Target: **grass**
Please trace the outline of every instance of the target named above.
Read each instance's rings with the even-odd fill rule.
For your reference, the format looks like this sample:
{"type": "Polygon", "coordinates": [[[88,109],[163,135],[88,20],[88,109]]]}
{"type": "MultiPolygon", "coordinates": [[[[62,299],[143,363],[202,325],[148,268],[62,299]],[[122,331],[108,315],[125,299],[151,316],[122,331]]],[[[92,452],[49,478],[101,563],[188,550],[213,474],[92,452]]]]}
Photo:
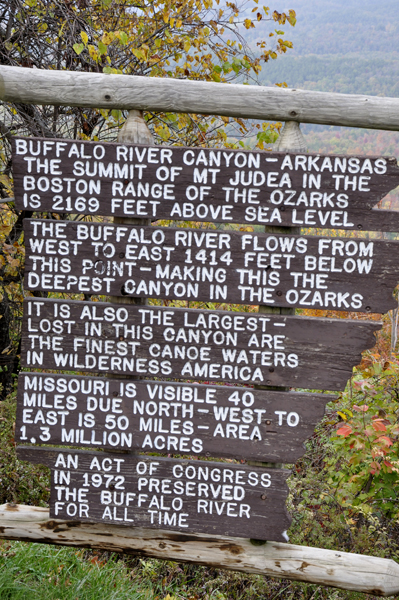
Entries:
{"type": "Polygon", "coordinates": [[[106,600],[146,600],[154,597],[142,590],[138,591],[138,586],[130,577],[125,565],[114,556],[100,558],[95,555],[85,558],[83,550],[17,542],[5,542],[0,545],[0,600],[7,600],[106,600]]]}
{"type": "Polygon", "coordinates": [[[195,565],[179,564],[174,562],[134,558],[110,553],[21,542],[0,542],[0,600],[261,600],[367,600],[375,597],[325,587],[283,580],[276,580],[259,576],[224,571],[195,565]]]}

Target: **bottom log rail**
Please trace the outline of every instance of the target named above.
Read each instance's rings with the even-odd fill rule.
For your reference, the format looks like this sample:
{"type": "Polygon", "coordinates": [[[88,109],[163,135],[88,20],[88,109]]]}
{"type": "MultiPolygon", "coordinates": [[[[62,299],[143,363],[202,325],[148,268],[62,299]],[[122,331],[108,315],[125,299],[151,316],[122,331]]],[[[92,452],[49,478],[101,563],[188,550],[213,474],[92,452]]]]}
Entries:
{"type": "Polygon", "coordinates": [[[279,578],[301,581],[382,596],[392,596],[399,593],[399,565],[392,560],[343,552],[276,542],[258,542],[231,537],[193,534],[182,534],[173,532],[99,524],[83,523],[50,519],[48,508],[6,504],[0,507],[0,539],[13,540],[89,548],[197,564],[279,578]]]}

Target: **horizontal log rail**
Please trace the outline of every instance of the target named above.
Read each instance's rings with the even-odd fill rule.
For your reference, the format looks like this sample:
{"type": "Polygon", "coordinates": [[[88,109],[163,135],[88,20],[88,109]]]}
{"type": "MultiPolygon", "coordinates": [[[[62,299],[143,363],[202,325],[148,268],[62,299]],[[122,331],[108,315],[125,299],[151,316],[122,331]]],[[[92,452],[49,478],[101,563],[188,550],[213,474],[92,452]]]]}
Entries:
{"type": "Polygon", "coordinates": [[[0,507],[0,539],[27,541],[112,551],[163,559],[200,564],[219,568],[245,572],[285,579],[296,580],[382,596],[391,596],[399,593],[399,566],[393,560],[323,549],[273,542],[255,544],[248,540],[230,537],[179,533],[149,529],[131,528],[113,525],[95,524],[50,520],[48,509],[30,506],[5,504],[0,507]]]}
{"type": "Polygon", "coordinates": [[[133,109],[168,112],[195,113],[277,121],[286,121],[388,130],[399,130],[399,99],[379,97],[257,86],[252,86],[149,77],[33,69],[20,67],[0,66],[0,100],[8,102],[44,105],[48,104],[57,105],[120,109],[133,109]]]}

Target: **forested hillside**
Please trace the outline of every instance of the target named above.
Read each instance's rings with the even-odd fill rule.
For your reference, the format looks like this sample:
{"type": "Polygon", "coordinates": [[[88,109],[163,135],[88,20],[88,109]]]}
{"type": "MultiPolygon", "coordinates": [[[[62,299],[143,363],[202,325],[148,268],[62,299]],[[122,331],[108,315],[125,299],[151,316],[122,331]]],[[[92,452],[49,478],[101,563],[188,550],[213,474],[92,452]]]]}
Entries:
{"type": "MultiPolygon", "coordinates": [[[[286,81],[289,87],[298,87],[323,91],[391,96],[397,96],[399,92],[399,22],[397,18],[397,4],[391,0],[383,0],[377,3],[373,0],[317,0],[290,0],[289,7],[295,10],[297,15],[297,22],[295,27],[286,32],[294,47],[292,51],[280,57],[278,61],[269,61],[264,67],[261,74],[261,80],[264,85],[272,85],[278,82],[286,81]]],[[[260,29],[253,36],[253,44],[261,33],[260,29]]]]}
{"type": "MultiPolygon", "coordinates": [[[[288,29],[287,36],[294,44],[293,50],[274,61],[270,61],[263,67],[260,78],[262,85],[272,85],[284,82],[291,88],[295,87],[319,91],[399,97],[399,21],[397,17],[397,4],[391,0],[382,0],[378,3],[373,0],[291,0],[288,5],[298,13],[296,27],[288,29]]],[[[394,155],[399,158],[399,132],[378,131],[307,125],[303,125],[302,129],[310,152],[320,152],[394,155]]],[[[386,204],[399,208],[399,195],[396,191],[391,197],[395,200],[386,204]]]]}
{"type": "MultiPolygon", "coordinates": [[[[300,56],[289,54],[281,57],[279,61],[270,61],[263,69],[261,75],[262,84],[271,85],[277,82],[286,82],[288,86],[332,92],[366,94],[381,96],[399,96],[399,53],[389,53],[377,52],[373,53],[363,52],[355,52],[346,54],[312,54],[300,56]]],[[[300,22],[296,25],[300,27],[300,22]]],[[[291,34],[291,30],[287,33],[291,34]]]]}
{"type": "Polygon", "coordinates": [[[312,54],[323,55],[328,54],[345,55],[349,53],[359,53],[368,54],[372,52],[381,52],[386,55],[399,50],[397,4],[394,0],[341,0],[289,0],[281,9],[288,7],[296,11],[298,20],[294,32],[290,34],[290,38],[294,43],[294,55],[301,56],[312,54]]]}

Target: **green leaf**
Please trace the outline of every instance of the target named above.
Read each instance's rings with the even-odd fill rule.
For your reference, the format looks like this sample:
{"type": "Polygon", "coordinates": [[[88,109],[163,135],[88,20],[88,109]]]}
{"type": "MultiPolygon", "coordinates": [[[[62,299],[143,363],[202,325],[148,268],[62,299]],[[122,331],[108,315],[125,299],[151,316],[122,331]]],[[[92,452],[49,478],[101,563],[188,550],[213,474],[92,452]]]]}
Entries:
{"type": "Polygon", "coordinates": [[[84,45],[82,42],[81,44],[75,43],[73,46],[73,48],[77,55],[81,55],[80,54],[84,49],[84,45]]]}
{"type": "Polygon", "coordinates": [[[264,142],[267,143],[274,143],[278,137],[278,133],[275,131],[271,130],[268,130],[257,133],[257,137],[258,141],[264,142]]]}
{"type": "Polygon", "coordinates": [[[120,32],[120,40],[122,44],[122,45],[126,45],[128,42],[128,35],[124,32],[120,32]]]}
{"type": "Polygon", "coordinates": [[[108,50],[107,46],[103,43],[100,41],[98,44],[99,53],[102,54],[106,54],[108,50]]]}

